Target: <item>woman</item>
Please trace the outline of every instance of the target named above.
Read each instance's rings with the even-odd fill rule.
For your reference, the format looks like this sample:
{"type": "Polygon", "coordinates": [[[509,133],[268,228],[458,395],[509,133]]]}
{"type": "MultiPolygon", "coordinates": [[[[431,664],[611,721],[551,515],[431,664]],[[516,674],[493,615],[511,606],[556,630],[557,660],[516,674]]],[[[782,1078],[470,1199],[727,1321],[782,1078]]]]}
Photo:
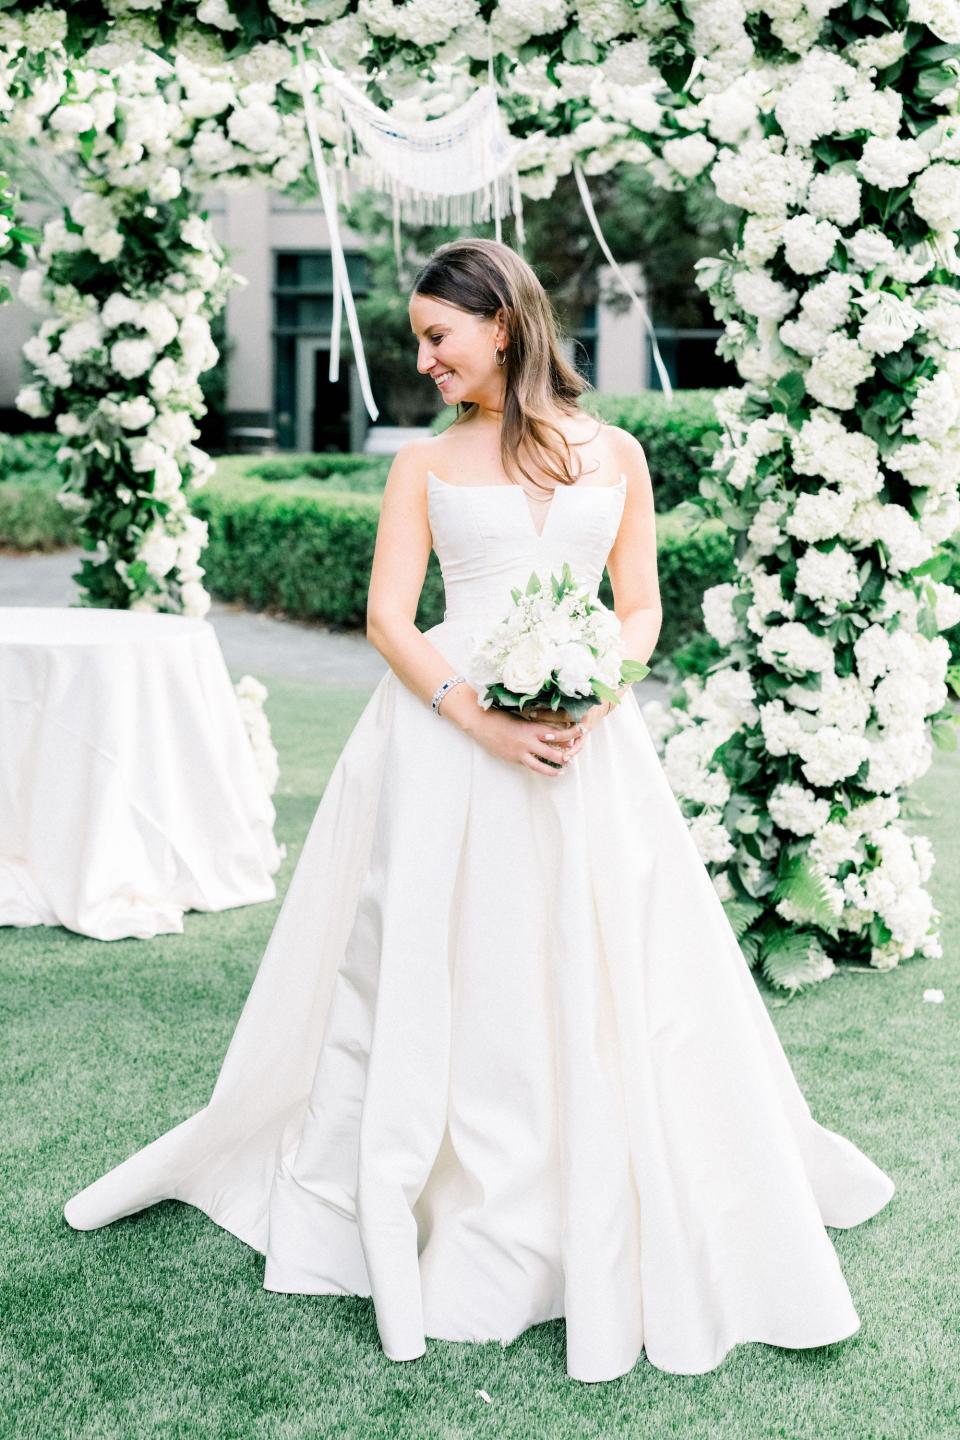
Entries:
{"type": "Polygon", "coordinates": [[[584,1382],[617,1378],[645,1354],[657,1368],[686,1374],[711,1370],[740,1341],[804,1348],[843,1339],[860,1325],[825,1226],[852,1227],[878,1212],[894,1192],[891,1180],[847,1140],[814,1121],[661,767],[632,691],[573,725],[566,715],[524,718],[481,707],[465,674],[474,644],[508,609],[511,588],[569,565],[594,591],[608,566],[627,655],[646,661],[660,628],[652,490],[640,445],[577,408],[582,383],[561,355],[548,300],[530,268],[504,245],[466,239],[440,248],[417,278],[409,308],[420,370],[461,413],[444,435],[402,449],[386,483],[369,592],[368,635],[389,663],[333,771],[208,1105],[76,1195],[64,1208],[71,1226],[92,1229],[171,1196],[192,1204],[265,1255],[264,1287],[275,1292],[372,1295],[383,1351],[395,1361],[422,1356],[428,1338],[507,1341],[539,1321],[565,1316],[567,1374],[584,1382]],[[431,544],[443,567],[447,608],[443,622],[420,634],[413,623],[431,544]]]}

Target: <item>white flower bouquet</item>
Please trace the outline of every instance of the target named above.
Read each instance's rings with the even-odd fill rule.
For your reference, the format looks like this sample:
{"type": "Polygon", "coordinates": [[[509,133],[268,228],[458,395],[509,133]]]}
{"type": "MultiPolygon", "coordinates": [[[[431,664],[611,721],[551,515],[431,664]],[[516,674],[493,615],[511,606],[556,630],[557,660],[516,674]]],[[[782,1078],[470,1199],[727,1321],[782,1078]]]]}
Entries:
{"type": "Polygon", "coordinates": [[[467,679],[477,687],[479,705],[523,712],[528,708],[561,709],[578,721],[590,707],[605,700],[618,704],[621,698],[614,687],[642,679],[651,669],[646,664],[623,657],[620,641],[621,624],[615,613],[579,585],[566,562],[559,577],[550,575],[550,592],[545,594],[539,574],[532,572],[523,595],[516,587],[511,592],[515,604],[508,614],[475,649],[468,664],[467,679]]]}

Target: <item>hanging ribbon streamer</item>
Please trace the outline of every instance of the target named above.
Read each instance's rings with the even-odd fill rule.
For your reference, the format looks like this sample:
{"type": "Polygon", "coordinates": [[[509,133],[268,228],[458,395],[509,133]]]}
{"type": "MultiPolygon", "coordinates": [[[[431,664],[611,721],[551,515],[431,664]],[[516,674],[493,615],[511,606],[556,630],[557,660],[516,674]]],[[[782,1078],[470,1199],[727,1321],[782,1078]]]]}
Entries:
{"type": "Polygon", "coordinates": [[[624,291],[639,310],[650,336],[653,357],[662,388],[668,399],[673,397],[673,388],[664,364],[646,305],[636,292],[625,273],[614,258],[600,227],[581,166],[578,162],[574,162],[574,172],[578,189],[585,212],[599,246],[624,291]]]}
{"type": "Polygon", "coordinates": [[[307,132],[319,190],[329,233],[334,285],[331,337],[330,380],[339,378],[339,358],[341,323],[341,310],[345,310],[362,394],[367,411],[373,421],[377,420],[379,411],[373,398],[359,326],[340,231],[336,188],[332,174],[325,164],[318,129],[314,96],[308,81],[302,41],[295,41],[307,132]]]}
{"type": "MultiPolygon", "coordinates": [[[[488,82],[493,98],[494,115],[496,127],[499,129],[501,122],[499,111],[498,98],[494,60],[492,29],[488,28],[487,36],[488,40],[488,82]]],[[[495,178],[493,188],[494,196],[495,238],[498,243],[502,243],[502,223],[499,180],[495,178]]]]}

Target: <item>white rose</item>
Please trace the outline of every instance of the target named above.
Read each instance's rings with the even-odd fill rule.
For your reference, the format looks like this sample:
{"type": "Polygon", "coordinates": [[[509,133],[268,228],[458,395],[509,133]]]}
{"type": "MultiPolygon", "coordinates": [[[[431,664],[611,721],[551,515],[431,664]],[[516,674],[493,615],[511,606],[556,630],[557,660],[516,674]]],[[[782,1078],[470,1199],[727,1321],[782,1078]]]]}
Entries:
{"type": "Polygon", "coordinates": [[[518,694],[536,693],[544,686],[550,674],[552,656],[547,646],[534,634],[521,639],[510,652],[503,666],[503,684],[510,690],[518,694]]]}
{"type": "Polygon", "coordinates": [[[557,682],[561,691],[569,695],[587,696],[593,694],[590,678],[596,671],[596,662],[589,647],[579,642],[572,642],[559,648],[557,654],[557,682]]]}

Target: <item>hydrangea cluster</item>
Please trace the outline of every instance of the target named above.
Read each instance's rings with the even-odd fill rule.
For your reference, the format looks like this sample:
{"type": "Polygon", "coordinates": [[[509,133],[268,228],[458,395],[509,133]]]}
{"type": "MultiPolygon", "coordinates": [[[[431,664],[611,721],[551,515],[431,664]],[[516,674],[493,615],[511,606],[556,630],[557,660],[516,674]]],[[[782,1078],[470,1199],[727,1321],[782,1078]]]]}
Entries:
{"type": "Polygon", "coordinates": [[[73,202],[65,217],[47,223],[38,255],[44,267],[25,271],[18,296],[42,317],[39,328],[23,349],[34,379],[20,390],[16,403],[27,416],[52,417],[64,442],[57,454],[65,479],[60,502],[77,512],[88,554],[78,577],[91,602],[123,608],[204,615],[210,604],[199,559],[206,541],[206,524],[189,513],[188,492],[206,482],[214,466],[195,442],[199,433],[195,421],[204,411],[198,377],[218,359],[209,324],[232,279],[208,225],[181,202],[130,214],[122,191],[100,196],[86,191],[73,202]],[[139,254],[158,231],[168,269],[149,284],[105,291],[102,270],[90,260],[122,255],[125,246],[136,244],[139,254]]]}
{"type": "MultiPolygon", "coordinates": [[[[841,46],[823,6],[815,33],[804,28],[802,6],[777,6],[771,25],[787,53],[724,90],[716,81],[728,54],[750,62],[729,6],[724,37],[717,12],[705,7],[699,29],[714,23],[716,43],[703,133],[720,147],[709,171],[720,196],[746,212],[741,241],[730,255],[700,263],[700,280],[726,329],[721,348],[748,382],[717,402],[723,435],[698,503],[738,535],[735,581],[709,588],[703,599],[704,627],[728,656],[724,667],[686,680],[670,711],[648,706],[651,729],[722,899],[748,910],[760,957],[775,940],[777,919],[790,921],[825,953],[888,967],[911,957],[939,955],[938,915],[925,887],[934,860],[925,837],[908,835],[900,819],[900,796],[929,768],[935,742],[953,744],[948,698],[950,647],[943,632],[960,622],[960,595],[945,581],[951,563],[941,547],[960,525],[960,354],[957,235],[960,218],[960,129],[955,121],[958,65],[936,44],[960,42],[960,6],[903,4],[904,29],[841,46]],[[712,697],[723,674],[752,685],[754,713],[718,708],[712,697]]],[[[797,984],[821,978],[831,970],[816,957],[792,969],[797,984]]]]}

